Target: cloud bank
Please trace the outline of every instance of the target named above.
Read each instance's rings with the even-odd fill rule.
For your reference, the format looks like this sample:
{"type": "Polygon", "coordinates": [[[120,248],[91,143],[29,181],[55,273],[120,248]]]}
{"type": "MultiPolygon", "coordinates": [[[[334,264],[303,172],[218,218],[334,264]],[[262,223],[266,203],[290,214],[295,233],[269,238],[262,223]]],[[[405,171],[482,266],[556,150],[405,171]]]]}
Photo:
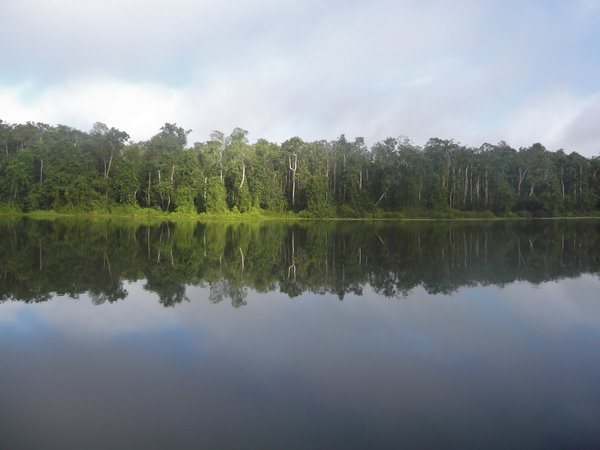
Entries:
{"type": "Polygon", "coordinates": [[[0,118],[8,122],[40,121],[48,123],[63,123],[87,130],[98,120],[127,131],[135,140],[148,139],[167,121],[195,130],[190,140],[206,140],[213,129],[228,131],[237,126],[249,129],[252,137],[281,141],[297,135],[307,139],[332,139],[342,134],[366,137],[369,143],[390,136],[406,135],[421,145],[430,137],[454,138],[470,146],[504,139],[516,148],[540,141],[551,149],[562,148],[589,156],[600,154],[600,132],[593,121],[600,109],[600,63],[598,57],[600,2],[591,0],[569,2],[517,1],[331,1],[261,1],[199,2],[188,0],[145,2],[135,0],[86,2],[27,0],[0,5],[4,25],[0,30],[0,49],[4,61],[0,79],[0,118]]]}

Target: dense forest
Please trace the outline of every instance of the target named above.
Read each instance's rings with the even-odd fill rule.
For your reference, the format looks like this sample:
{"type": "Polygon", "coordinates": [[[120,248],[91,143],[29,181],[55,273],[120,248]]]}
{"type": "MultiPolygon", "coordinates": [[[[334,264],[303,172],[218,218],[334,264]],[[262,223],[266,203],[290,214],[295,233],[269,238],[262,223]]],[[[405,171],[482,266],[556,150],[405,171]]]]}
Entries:
{"type": "Polygon", "coordinates": [[[305,292],[336,295],[341,300],[348,294],[361,295],[366,286],[383,296],[402,298],[419,286],[431,294],[450,294],[461,287],[491,284],[501,286],[520,280],[536,283],[600,272],[600,222],[596,220],[574,221],[470,221],[438,222],[256,221],[252,222],[212,221],[141,222],[132,220],[81,219],[40,220],[14,216],[0,220],[0,301],[17,300],[28,302],[46,301],[58,294],[76,297],[86,293],[95,304],[124,300],[127,296],[127,282],[142,282],[145,290],[155,293],[163,306],[172,306],[190,299],[188,285],[206,288],[201,299],[216,303],[227,300],[235,307],[244,306],[250,289],[260,292],[278,291],[295,298],[305,292]]]}
{"type": "Polygon", "coordinates": [[[587,158],[575,153],[551,152],[538,143],[516,150],[503,142],[472,148],[451,140],[431,139],[421,148],[406,138],[387,138],[368,147],[362,137],[350,141],[343,135],[332,141],[305,142],[297,136],[279,144],[262,139],[250,144],[245,130],[237,128],[228,135],[218,131],[212,133],[209,140],[188,145],[188,130],[167,122],[149,141],[131,142],[127,133],[97,122],[88,133],[63,125],[51,126],[41,123],[11,124],[0,121],[0,200],[3,210],[28,212],[37,210],[114,212],[134,209],[192,214],[254,213],[280,215],[296,213],[301,216],[326,217],[371,217],[434,216],[438,213],[449,214],[544,216],[596,214],[600,206],[600,157],[587,158]]]}

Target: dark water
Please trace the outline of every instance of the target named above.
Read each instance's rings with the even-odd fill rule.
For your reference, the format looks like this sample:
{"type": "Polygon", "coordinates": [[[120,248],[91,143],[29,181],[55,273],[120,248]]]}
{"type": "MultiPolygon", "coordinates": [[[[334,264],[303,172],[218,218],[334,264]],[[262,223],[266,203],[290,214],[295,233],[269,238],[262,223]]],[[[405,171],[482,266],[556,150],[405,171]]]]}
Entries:
{"type": "Polygon", "coordinates": [[[13,449],[303,449],[504,448],[565,449],[600,448],[600,221],[348,223],[246,223],[194,222],[143,224],[135,222],[75,220],[45,221],[6,217],[0,223],[0,448],[13,449]]]}

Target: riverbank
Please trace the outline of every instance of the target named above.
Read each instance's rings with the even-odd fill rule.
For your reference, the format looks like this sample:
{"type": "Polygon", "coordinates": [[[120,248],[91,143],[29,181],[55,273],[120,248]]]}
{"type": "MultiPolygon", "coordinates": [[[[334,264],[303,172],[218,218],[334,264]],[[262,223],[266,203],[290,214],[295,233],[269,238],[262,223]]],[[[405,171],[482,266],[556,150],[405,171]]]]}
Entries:
{"type": "Polygon", "coordinates": [[[324,217],[312,214],[308,211],[276,213],[260,210],[255,210],[243,213],[230,211],[225,213],[215,214],[200,213],[192,214],[187,214],[176,212],[167,212],[149,208],[127,207],[129,208],[117,207],[112,209],[92,210],[88,211],[71,209],[63,210],[40,210],[24,212],[14,208],[0,208],[0,216],[24,216],[34,218],[82,217],[99,218],[122,218],[176,220],[309,220],[380,221],[429,221],[452,220],[505,220],[550,219],[587,219],[600,217],[600,210],[587,213],[571,214],[563,216],[550,215],[546,216],[533,214],[527,211],[513,212],[503,215],[497,215],[490,211],[465,211],[450,209],[443,211],[428,211],[418,210],[391,212],[387,211],[377,211],[373,213],[364,215],[338,216],[324,217]]]}

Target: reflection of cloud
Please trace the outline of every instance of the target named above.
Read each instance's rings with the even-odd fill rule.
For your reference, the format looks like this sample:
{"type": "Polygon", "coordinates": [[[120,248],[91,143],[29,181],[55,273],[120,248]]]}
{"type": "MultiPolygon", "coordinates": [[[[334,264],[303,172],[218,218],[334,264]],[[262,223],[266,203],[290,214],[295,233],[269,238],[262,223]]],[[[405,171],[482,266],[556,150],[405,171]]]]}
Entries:
{"type": "Polygon", "coordinates": [[[24,304],[23,306],[22,302],[17,302],[7,301],[7,302],[0,304],[0,324],[14,324],[19,322],[20,318],[20,314],[23,309],[24,304]]]}
{"type": "Polygon", "coordinates": [[[34,305],[23,304],[21,310],[21,320],[27,320],[32,317],[44,324],[48,325],[65,334],[76,337],[108,337],[126,333],[154,333],[170,328],[178,327],[179,325],[173,310],[164,307],[160,304],[156,295],[144,290],[141,281],[125,285],[129,294],[126,299],[113,303],[106,303],[99,305],[93,305],[91,299],[83,293],[77,300],[61,297],[42,303],[34,305]]]}
{"type": "MultiPolygon", "coordinates": [[[[405,439],[394,447],[490,447],[490,435],[498,448],[514,448],[525,442],[542,448],[557,428],[587,444],[597,442],[597,358],[597,335],[582,333],[565,345],[560,326],[600,325],[600,305],[596,298],[598,279],[588,275],[577,279],[541,284],[539,288],[519,282],[502,289],[491,286],[460,289],[454,296],[431,296],[419,287],[403,300],[379,297],[366,288],[364,296],[348,295],[342,303],[333,295],[305,294],[295,300],[276,292],[260,295],[250,291],[246,308],[234,309],[226,302],[210,304],[206,287],[188,287],[190,301],[165,310],[154,295],[143,292],[141,282],[127,285],[128,300],[94,307],[83,294],[80,301],[62,299],[40,304],[14,304],[44,325],[51,325],[56,330],[29,342],[17,339],[2,348],[3,438],[11,448],[76,447],[153,447],[242,448],[266,435],[264,447],[284,448],[291,442],[302,448],[345,446],[351,439],[359,448],[405,439]],[[149,333],[140,339],[101,340],[124,333],[149,333]],[[538,339],[540,329],[559,332],[538,339]],[[161,332],[169,329],[183,332],[170,335],[161,332]]],[[[557,446],[568,448],[571,441],[562,441],[557,446]]]]}
{"type": "Polygon", "coordinates": [[[539,331],[553,332],[558,331],[564,332],[584,326],[600,328],[600,302],[597,294],[599,281],[597,276],[591,275],[584,275],[578,278],[544,283],[536,288],[531,288],[524,292],[519,284],[511,284],[498,292],[499,301],[514,312],[520,319],[534,324],[539,331]]]}
{"type": "MultiPolygon", "coordinates": [[[[429,295],[421,288],[414,289],[406,298],[398,300],[379,296],[366,286],[363,296],[350,295],[341,303],[332,295],[322,296],[306,293],[295,301],[277,292],[261,294],[249,290],[246,307],[239,309],[233,308],[229,302],[211,303],[209,289],[202,287],[187,287],[187,295],[192,300],[166,309],[160,304],[156,295],[143,290],[143,282],[127,284],[128,298],[112,304],[93,305],[87,296],[82,295],[79,300],[60,298],[39,304],[5,303],[0,305],[0,322],[29,328],[29,321],[51,326],[63,333],[78,337],[106,337],[127,333],[154,333],[169,329],[177,329],[192,334],[201,331],[251,349],[256,343],[251,339],[261,327],[278,333],[280,343],[262,343],[258,347],[278,346],[293,348],[297,345],[294,326],[305,322],[307,330],[327,328],[327,324],[368,330],[376,323],[413,342],[428,342],[459,347],[474,345],[473,335],[504,334],[507,327],[524,327],[533,332],[563,332],[583,326],[600,327],[600,304],[595,293],[598,287],[598,277],[586,275],[579,278],[546,283],[536,286],[526,283],[514,283],[502,288],[492,286],[461,289],[452,296],[429,295]]],[[[270,333],[264,333],[263,337],[270,340],[270,333]]]]}

